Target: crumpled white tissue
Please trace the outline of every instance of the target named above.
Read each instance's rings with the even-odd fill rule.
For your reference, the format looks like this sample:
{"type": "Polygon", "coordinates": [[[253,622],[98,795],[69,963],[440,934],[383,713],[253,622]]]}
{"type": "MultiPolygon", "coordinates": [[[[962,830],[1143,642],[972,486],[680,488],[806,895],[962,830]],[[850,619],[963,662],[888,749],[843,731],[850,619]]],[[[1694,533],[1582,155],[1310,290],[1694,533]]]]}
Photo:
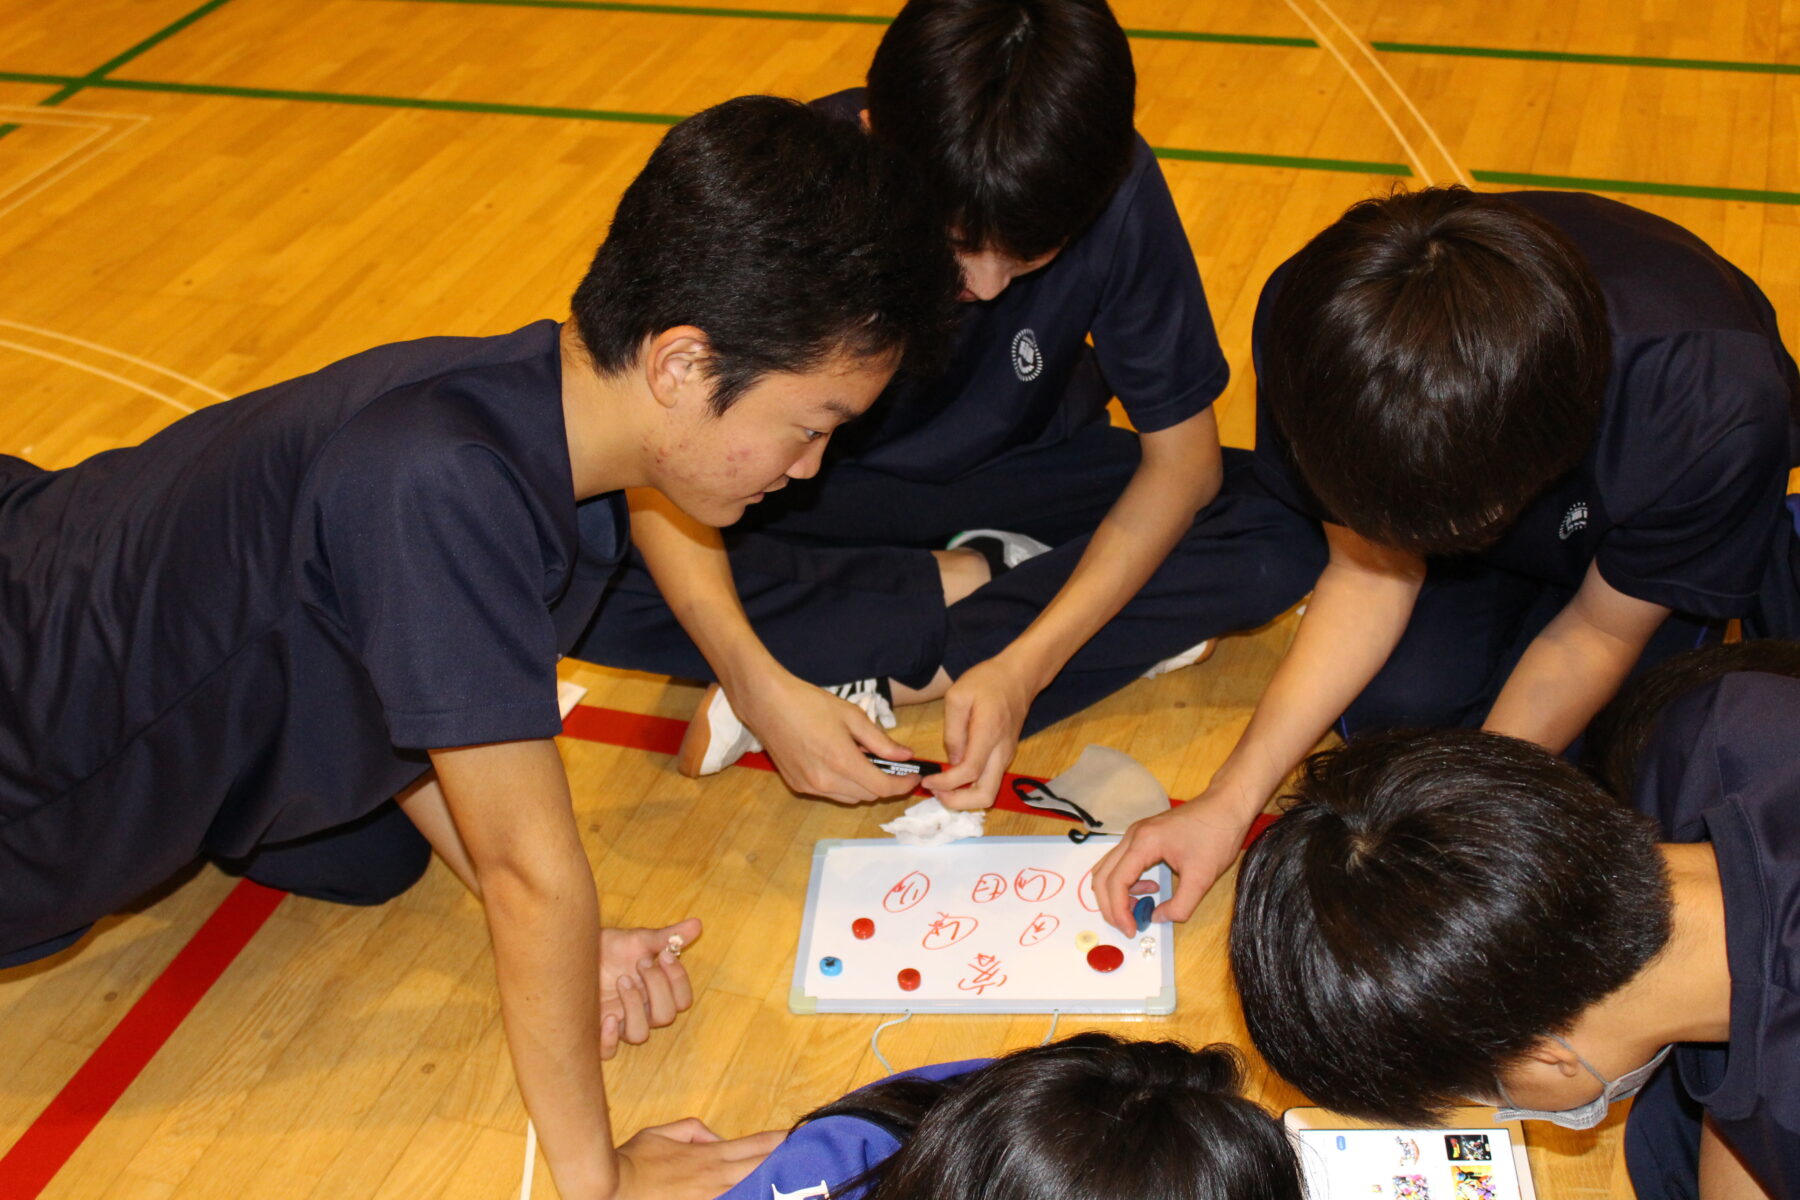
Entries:
{"type": "Polygon", "coordinates": [[[986,812],[980,811],[955,811],[946,809],[936,797],[930,797],[913,804],[903,815],[882,825],[882,829],[904,844],[918,846],[937,846],[965,838],[983,836],[986,812]]]}

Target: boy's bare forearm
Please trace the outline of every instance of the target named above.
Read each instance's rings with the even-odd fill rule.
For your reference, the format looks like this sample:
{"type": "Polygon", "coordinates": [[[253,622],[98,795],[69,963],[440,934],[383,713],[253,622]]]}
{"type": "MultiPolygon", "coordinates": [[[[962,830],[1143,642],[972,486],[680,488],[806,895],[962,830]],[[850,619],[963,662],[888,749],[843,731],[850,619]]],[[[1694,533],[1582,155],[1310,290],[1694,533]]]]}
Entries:
{"type": "Polygon", "coordinates": [[[1196,514],[1216,497],[1223,478],[1223,464],[1213,417],[1209,409],[1175,427],[1142,437],[1144,455],[1136,471],[1093,535],[1065,585],[1005,654],[1018,662],[1038,691],[1047,685],[1082,645],[1113,617],[1135,596],[1191,527],[1196,514]]]}
{"type": "Polygon", "coordinates": [[[1425,574],[1422,560],[1377,548],[1342,527],[1326,525],[1332,556],[1313,591],[1292,646],[1277,668],[1243,736],[1216,775],[1211,789],[1237,791],[1247,812],[1260,810],[1274,791],[1383,667],[1405,630],[1425,574]]]}
{"type": "Polygon", "coordinates": [[[594,880],[573,819],[566,778],[553,741],[544,739],[432,751],[447,810],[459,834],[484,905],[494,952],[503,1019],[519,1084],[564,1199],[610,1196],[618,1184],[602,1076],[599,977],[599,910],[594,880]]]}
{"type": "Polygon", "coordinates": [[[743,609],[720,531],[694,521],[654,489],[633,489],[627,494],[631,507],[633,540],[671,611],[729,692],[750,681],[751,675],[783,670],[762,644],[743,609]]]}

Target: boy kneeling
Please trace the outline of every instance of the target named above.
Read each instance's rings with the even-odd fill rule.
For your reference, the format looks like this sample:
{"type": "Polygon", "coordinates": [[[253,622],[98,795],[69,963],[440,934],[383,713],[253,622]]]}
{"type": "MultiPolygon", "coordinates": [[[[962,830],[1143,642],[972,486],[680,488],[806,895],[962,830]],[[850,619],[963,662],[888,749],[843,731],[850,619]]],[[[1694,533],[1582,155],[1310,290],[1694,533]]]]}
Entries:
{"type": "Polygon", "coordinates": [[[1616,802],[1586,775],[1530,743],[1468,730],[1372,735],[1310,760],[1292,809],[1247,853],[1238,885],[1230,954],[1251,1036],[1271,1065],[1319,1104],[1356,1116],[1406,1123],[1428,1121],[1465,1099],[1509,1105],[1521,1115],[1582,1129],[1600,1123],[1611,1101],[1639,1093],[1625,1136],[1629,1170],[1639,1197],[1800,1193],[1800,1001],[1792,987],[1800,956],[1794,916],[1800,907],[1800,761],[1791,750],[1800,719],[1800,680],[1752,670],[1718,676],[1717,667],[1764,651],[1728,647],[1670,662],[1621,704],[1646,719],[1618,722],[1644,739],[1642,752],[1612,755],[1635,764],[1636,781],[1621,780],[1638,813],[1616,802]],[[1696,680],[1658,712],[1642,710],[1664,680],[1696,680]]]}

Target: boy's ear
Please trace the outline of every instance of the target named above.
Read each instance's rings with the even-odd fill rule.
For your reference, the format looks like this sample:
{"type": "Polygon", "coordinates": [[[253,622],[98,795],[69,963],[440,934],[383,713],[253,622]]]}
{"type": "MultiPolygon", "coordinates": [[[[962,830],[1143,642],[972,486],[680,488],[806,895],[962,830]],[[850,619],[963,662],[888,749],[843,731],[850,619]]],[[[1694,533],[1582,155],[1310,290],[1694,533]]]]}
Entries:
{"type": "Polygon", "coordinates": [[[868,132],[871,128],[869,111],[866,107],[859,110],[858,116],[861,127],[864,132],[868,132]]]}
{"type": "Polygon", "coordinates": [[[703,402],[709,393],[705,364],[710,355],[710,344],[704,332],[694,326],[677,326],[651,336],[646,342],[641,359],[647,385],[653,397],[665,408],[673,408],[685,398],[698,396],[703,402]]]}
{"type": "Polygon", "coordinates": [[[1524,1064],[1539,1064],[1552,1069],[1564,1077],[1573,1077],[1586,1074],[1573,1051],[1553,1038],[1546,1037],[1538,1040],[1527,1052],[1523,1060],[1524,1064]]]}

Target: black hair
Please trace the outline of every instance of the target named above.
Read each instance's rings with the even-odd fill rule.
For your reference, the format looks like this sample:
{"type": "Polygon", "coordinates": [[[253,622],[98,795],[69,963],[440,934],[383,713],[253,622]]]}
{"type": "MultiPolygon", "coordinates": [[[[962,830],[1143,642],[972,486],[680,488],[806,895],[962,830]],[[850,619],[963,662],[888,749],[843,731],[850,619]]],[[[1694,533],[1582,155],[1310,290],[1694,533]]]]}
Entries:
{"type": "Polygon", "coordinates": [[[996,249],[1022,261],[1036,258],[1066,244],[1099,214],[1129,169],[1133,146],[1134,69],[1127,37],[1104,0],[909,0],[887,29],[868,72],[866,93],[871,129],[918,166],[940,205],[942,220],[967,250],[996,249]]]}
{"type": "Polygon", "coordinates": [[[1253,1043],[1275,1069],[1318,1104],[1352,1116],[1404,1124],[1435,1122],[1452,1105],[1495,1094],[1495,1081],[1544,1036],[1566,1032],[1582,1012],[1635,977],[1668,941],[1673,901],[1653,822],[1617,803],[1584,773],[1533,744],[1477,730],[1377,733],[1308,759],[1286,812],[1246,854],[1239,876],[1230,939],[1232,969],[1253,1043]]]}
{"type": "Polygon", "coordinates": [[[901,1148],[849,1187],[868,1186],[865,1200],[1302,1200],[1302,1188],[1295,1151],[1279,1123],[1241,1095],[1242,1063],[1233,1048],[1221,1044],[1197,1051],[1170,1041],[1125,1041],[1096,1031],[1012,1053],[978,1070],[939,1081],[900,1077],[875,1083],[804,1117],[803,1122],[842,1114],[873,1120],[901,1137],[901,1148]]]}
{"type": "Polygon", "coordinates": [[[681,121],[667,133],[619,201],[610,229],[573,297],[573,314],[587,351],[602,374],[619,374],[637,361],[646,337],[689,324],[707,334],[712,407],[719,414],[768,372],[805,372],[840,351],[866,358],[896,353],[927,361],[949,338],[960,276],[933,208],[909,173],[855,128],[792,101],[754,95],[727,101],[681,121]]]}
{"type": "Polygon", "coordinates": [[[1638,765],[1652,732],[1667,705],[1691,691],[1733,673],[1751,671],[1800,678],[1800,641],[1764,639],[1700,648],[1672,656],[1630,683],[1591,723],[1584,738],[1583,762],[1615,796],[1627,801],[1635,789],[1638,765]]]}
{"type": "Polygon", "coordinates": [[[1358,203],[1295,255],[1273,301],[1260,360],[1260,394],[1289,445],[1297,471],[1333,519],[1376,542],[1422,554],[1467,552],[1491,543],[1533,497],[1580,462],[1595,436],[1611,364],[1605,301],[1583,258],[1557,228],[1519,204],[1445,186],[1358,203]]]}

